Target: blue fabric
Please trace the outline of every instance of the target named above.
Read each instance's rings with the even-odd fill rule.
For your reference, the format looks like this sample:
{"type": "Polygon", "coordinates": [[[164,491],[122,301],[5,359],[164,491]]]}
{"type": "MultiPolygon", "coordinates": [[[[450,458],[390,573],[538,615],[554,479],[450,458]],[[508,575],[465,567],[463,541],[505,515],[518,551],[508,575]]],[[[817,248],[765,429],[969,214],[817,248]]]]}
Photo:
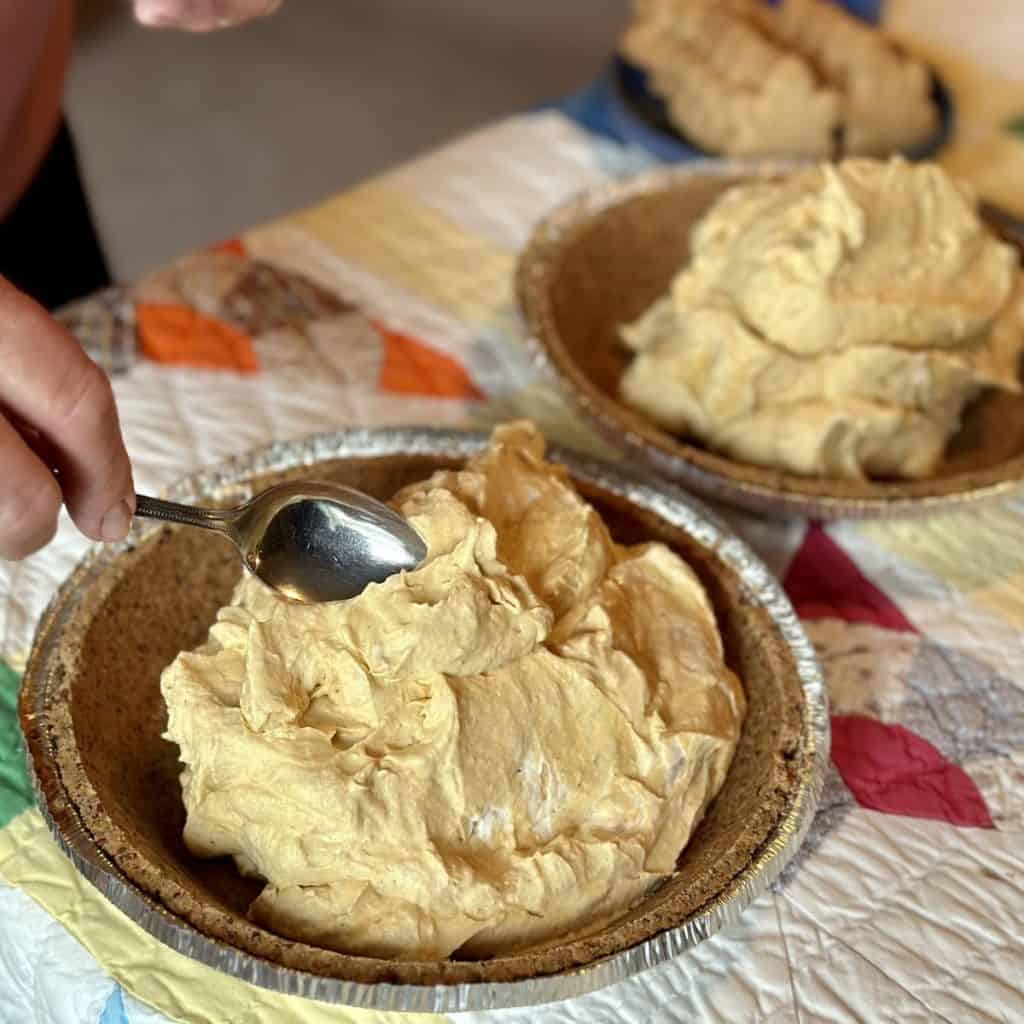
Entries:
{"type": "Polygon", "coordinates": [[[538,108],[559,111],[590,132],[623,145],[640,146],[659,160],[669,162],[699,158],[699,154],[674,138],[651,127],[627,109],[614,81],[615,65],[582,90],[538,108]]]}
{"type": "MultiPolygon", "coordinates": [[[[833,0],[860,19],[877,24],[880,20],[882,0],[833,0]]],[[[778,6],[778,0],[765,0],[770,6],[778,6]]]]}
{"type": "Polygon", "coordinates": [[[542,105],[537,110],[557,110],[593,133],[619,141],[623,141],[617,134],[609,113],[609,105],[612,95],[611,75],[607,72],[580,91],[542,105]]]}
{"type": "Polygon", "coordinates": [[[623,145],[639,146],[661,161],[672,162],[700,159],[701,155],[674,137],[650,126],[628,108],[615,81],[618,65],[617,61],[603,74],[584,89],[540,108],[557,110],[591,132],[623,145]]]}
{"type": "Polygon", "coordinates": [[[120,986],[115,984],[110,996],[101,1014],[97,1024],[128,1024],[120,986]]]}
{"type": "Polygon", "coordinates": [[[865,21],[876,24],[881,21],[881,14],[882,0],[842,0],[842,6],[846,7],[851,13],[865,21]]]}

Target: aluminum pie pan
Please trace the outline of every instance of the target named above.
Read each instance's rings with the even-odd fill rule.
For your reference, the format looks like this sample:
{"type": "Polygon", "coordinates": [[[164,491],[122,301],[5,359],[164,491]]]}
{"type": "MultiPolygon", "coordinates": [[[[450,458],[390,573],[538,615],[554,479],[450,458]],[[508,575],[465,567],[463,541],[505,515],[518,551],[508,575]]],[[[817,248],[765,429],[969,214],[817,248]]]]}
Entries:
{"type": "MultiPolygon", "coordinates": [[[[765,892],[798,850],[816,810],[828,759],[829,737],[827,695],[815,654],[784,592],[758,558],[711,513],[679,491],[637,473],[550,446],[550,458],[567,466],[575,480],[604,488],[680,529],[726,564],[740,580],[745,599],[765,609],[792,658],[802,700],[800,726],[804,765],[785,811],[747,866],[716,897],[678,925],[619,952],[568,971],[512,981],[426,985],[358,982],[285,967],[207,935],[165,907],[124,874],[95,839],[60,775],[51,734],[55,705],[48,685],[59,654],[61,635],[90,581],[154,528],[139,525],[125,544],[93,548],[59,589],[40,622],[21,693],[20,711],[33,787],[46,824],[74,865],[102,894],[150,934],[174,950],[239,979],[271,990],[335,1004],[394,1011],[443,1012],[535,1005],[572,998],[624,980],[680,954],[736,920],[750,902],[765,892]]],[[[486,434],[417,428],[371,430],[348,430],[270,446],[185,478],[166,493],[177,500],[236,499],[247,495],[246,478],[308,466],[327,460],[410,455],[464,458],[486,445],[486,434]]]]}
{"type": "MultiPolygon", "coordinates": [[[[963,426],[933,477],[911,481],[852,480],[806,477],[739,462],[705,448],[698,442],[673,436],[618,398],[618,379],[628,359],[618,337],[618,326],[633,320],[660,295],[689,256],[689,230],[716,197],[732,184],[775,179],[810,163],[793,160],[699,160],[682,167],[659,168],[622,181],[604,183],[585,190],[555,208],[538,222],[520,255],[516,273],[517,300],[526,326],[526,337],[536,367],[557,385],[575,411],[607,442],[639,464],[708,498],[762,514],[807,517],[821,520],[914,517],[950,511],[1004,497],[1024,488],[1024,394],[991,392],[966,410],[963,426]]],[[[982,204],[979,211],[997,235],[1024,252],[1024,239],[1015,220],[982,204]]]]}

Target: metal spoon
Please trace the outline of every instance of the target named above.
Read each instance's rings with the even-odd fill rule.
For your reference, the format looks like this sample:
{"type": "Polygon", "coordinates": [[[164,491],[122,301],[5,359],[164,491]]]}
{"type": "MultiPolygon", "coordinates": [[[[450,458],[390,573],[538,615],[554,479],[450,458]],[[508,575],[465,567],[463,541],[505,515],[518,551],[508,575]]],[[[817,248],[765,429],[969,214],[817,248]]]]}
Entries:
{"type": "Polygon", "coordinates": [[[200,508],[137,495],[136,515],[201,527],[226,535],[240,551],[244,564],[264,582],[290,598],[307,603],[341,600],[360,594],[370,582],[382,582],[396,572],[415,568],[426,557],[427,549],[420,535],[400,516],[386,505],[360,492],[340,485],[304,481],[273,486],[238,507],[225,510],[200,508]]]}

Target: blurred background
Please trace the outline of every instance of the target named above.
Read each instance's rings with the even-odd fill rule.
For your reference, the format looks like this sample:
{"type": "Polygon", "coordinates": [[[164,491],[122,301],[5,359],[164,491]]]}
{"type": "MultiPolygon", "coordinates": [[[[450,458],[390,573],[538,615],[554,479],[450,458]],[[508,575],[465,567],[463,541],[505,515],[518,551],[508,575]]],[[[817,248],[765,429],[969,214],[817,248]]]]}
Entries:
{"type": "Polygon", "coordinates": [[[82,0],[77,45],[68,83],[67,105],[93,207],[115,279],[127,280],[186,251],[321,199],[422,150],[501,115],[521,111],[584,86],[609,58],[630,11],[628,0],[289,0],[277,16],[231,31],[201,37],[137,27],[122,0],[82,0]]]}

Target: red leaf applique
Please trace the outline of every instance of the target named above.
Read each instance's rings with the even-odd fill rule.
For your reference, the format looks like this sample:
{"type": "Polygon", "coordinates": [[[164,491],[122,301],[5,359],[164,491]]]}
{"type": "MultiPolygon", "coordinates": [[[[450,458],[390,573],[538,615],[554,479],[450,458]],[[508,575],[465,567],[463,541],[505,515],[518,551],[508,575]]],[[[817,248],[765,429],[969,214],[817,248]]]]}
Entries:
{"type": "Polygon", "coordinates": [[[832,758],[845,783],[861,806],[886,813],[944,821],[958,826],[993,828],[993,822],[983,798],[972,780],[960,767],[947,760],[934,746],[904,727],[857,715],[833,715],[832,720],[832,758]]]}
{"type": "Polygon", "coordinates": [[[896,631],[917,632],[913,626],[894,603],[863,575],[851,558],[834,542],[820,525],[812,523],[785,576],[784,587],[800,617],[806,619],[836,618],[849,622],[865,622],[896,631]]]}

